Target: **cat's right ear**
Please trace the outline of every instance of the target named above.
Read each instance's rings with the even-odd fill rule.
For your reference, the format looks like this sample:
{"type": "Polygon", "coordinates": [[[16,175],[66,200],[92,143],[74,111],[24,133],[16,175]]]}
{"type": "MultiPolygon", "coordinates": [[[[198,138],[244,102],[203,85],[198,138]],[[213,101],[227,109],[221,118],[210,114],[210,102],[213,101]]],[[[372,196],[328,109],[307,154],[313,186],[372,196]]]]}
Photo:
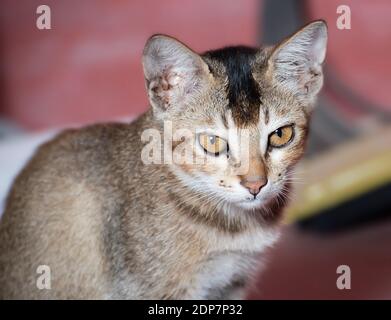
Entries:
{"type": "Polygon", "coordinates": [[[210,75],[209,69],[207,65],[200,56],[183,44],[175,39],[164,35],[155,35],[148,40],[143,51],[143,63],[144,73],[149,99],[155,115],[163,115],[168,112],[178,108],[185,108],[204,88],[210,75]]]}

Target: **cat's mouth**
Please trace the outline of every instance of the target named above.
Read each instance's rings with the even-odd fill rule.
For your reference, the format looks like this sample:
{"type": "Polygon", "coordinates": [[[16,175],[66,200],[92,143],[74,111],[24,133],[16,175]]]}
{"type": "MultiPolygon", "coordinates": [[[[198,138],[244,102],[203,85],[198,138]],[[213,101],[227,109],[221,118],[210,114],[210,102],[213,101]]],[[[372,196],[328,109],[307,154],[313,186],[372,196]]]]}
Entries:
{"type": "Polygon", "coordinates": [[[258,209],[265,206],[271,199],[270,188],[271,188],[270,183],[269,181],[260,191],[260,192],[255,194],[250,192],[243,198],[237,202],[238,206],[244,209],[252,210],[254,209],[258,209]]]}

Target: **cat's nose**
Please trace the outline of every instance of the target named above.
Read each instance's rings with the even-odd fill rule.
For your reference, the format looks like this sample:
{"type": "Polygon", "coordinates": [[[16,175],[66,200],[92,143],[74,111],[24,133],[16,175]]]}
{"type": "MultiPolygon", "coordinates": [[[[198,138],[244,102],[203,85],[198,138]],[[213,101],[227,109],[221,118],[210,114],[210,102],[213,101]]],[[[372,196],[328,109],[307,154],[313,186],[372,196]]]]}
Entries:
{"type": "Polygon", "coordinates": [[[260,191],[267,183],[267,179],[262,177],[256,177],[258,178],[254,178],[246,179],[242,180],[241,183],[244,187],[248,189],[251,194],[255,197],[260,191]]]}

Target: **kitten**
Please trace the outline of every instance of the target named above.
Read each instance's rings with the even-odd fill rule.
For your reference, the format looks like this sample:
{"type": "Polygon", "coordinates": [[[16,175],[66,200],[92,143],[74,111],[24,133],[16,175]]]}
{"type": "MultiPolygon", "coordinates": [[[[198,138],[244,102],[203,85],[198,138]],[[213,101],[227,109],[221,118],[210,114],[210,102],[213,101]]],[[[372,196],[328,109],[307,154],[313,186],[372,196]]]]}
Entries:
{"type": "Polygon", "coordinates": [[[183,44],[168,36],[156,35],[149,39],[143,52],[143,65],[151,109],[131,124],[100,124],[77,130],[69,130],[42,146],[17,178],[8,197],[5,212],[0,225],[0,298],[187,299],[242,298],[260,261],[259,254],[276,241],[281,213],[289,191],[291,169],[302,155],[307,135],[310,114],[323,81],[322,68],[326,50],[327,28],[324,21],[315,21],[274,47],[259,49],[244,47],[230,47],[198,55],[183,44]],[[158,140],[154,145],[164,149],[164,156],[181,145],[182,161],[162,160],[160,149],[150,162],[151,131],[165,137],[168,123],[174,136],[183,128],[192,133],[189,138],[169,141],[158,140]],[[50,267],[50,278],[45,278],[47,288],[39,289],[40,265],[50,267]]]}

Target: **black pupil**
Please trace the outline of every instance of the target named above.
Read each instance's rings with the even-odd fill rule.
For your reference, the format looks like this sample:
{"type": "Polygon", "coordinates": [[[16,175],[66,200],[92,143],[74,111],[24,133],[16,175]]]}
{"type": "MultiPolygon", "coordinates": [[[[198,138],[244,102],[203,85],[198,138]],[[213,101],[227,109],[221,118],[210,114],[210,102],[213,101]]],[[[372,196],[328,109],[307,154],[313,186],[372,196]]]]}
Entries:
{"type": "Polygon", "coordinates": [[[215,137],[214,136],[210,136],[209,139],[211,144],[213,145],[215,142],[215,137]]]}
{"type": "Polygon", "coordinates": [[[281,138],[283,133],[281,128],[280,128],[275,131],[279,138],[281,138]]]}

